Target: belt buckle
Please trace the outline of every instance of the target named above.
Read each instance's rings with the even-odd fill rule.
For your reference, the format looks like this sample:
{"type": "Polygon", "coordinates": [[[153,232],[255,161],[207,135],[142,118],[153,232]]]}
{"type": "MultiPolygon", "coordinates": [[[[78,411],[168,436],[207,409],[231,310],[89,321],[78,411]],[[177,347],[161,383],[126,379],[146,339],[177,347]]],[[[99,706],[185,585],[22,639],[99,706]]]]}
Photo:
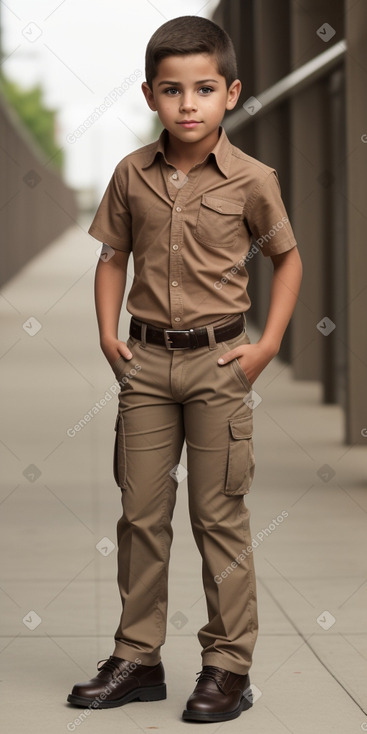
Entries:
{"type": "Polygon", "coordinates": [[[189,343],[187,347],[178,346],[174,346],[171,342],[169,335],[169,334],[182,333],[180,334],[185,333],[189,335],[189,330],[180,330],[168,329],[164,329],[164,337],[166,348],[169,350],[183,349],[187,349],[191,347],[189,343]]]}

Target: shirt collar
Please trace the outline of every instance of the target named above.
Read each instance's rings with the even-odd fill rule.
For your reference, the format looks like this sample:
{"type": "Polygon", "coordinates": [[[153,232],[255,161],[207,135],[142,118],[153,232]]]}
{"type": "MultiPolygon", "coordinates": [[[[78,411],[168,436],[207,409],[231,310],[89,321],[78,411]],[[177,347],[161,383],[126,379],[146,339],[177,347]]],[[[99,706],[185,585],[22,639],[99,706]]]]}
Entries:
{"type": "MultiPolygon", "coordinates": [[[[214,148],[207,156],[205,160],[206,162],[211,156],[215,160],[218,167],[225,177],[228,178],[230,165],[231,151],[231,145],[224,129],[220,126],[219,130],[220,134],[217,142],[214,148]]],[[[165,155],[165,144],[167,137],[167,131],[165,128],[160,135],[157,141],[148,146],[145,160],[142,166],[143,169],[150,167],[154,162],[157,156],[161,155],[167,164],[167,161],[165,155]]]]}

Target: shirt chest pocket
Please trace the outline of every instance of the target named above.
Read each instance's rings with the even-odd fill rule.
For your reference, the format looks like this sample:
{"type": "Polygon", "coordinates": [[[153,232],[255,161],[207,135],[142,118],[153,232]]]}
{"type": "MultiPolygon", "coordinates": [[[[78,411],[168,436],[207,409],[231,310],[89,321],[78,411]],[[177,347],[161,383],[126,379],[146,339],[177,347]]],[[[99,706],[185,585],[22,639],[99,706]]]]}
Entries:
{"type": "Polygon", "coordinates": [[[242,218],[243,208],[242,204],[210,195],[204,194],[202,197],[198,217],[194,234],[195,239],[202,244],[211,247],[231,247],[236,243],[243,220],[242,218]]]}

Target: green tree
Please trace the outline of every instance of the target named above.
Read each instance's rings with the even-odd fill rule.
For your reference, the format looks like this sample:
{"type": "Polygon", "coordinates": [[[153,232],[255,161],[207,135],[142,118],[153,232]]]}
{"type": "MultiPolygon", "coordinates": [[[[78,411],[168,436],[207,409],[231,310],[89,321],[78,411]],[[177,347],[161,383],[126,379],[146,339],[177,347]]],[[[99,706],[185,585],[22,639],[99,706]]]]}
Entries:
{"type": "Polygon", "coordinates": [[[63,162],[63,157],[62,152],[57,145],[55,139],[55,118],[56,112],[45,107],[43,100],[43,93],[41,87],[38,85],[28,90],[23,89],[17,84],[2,76],[0,84],[0,91],[8,102],[17,113],[23,123],[28,129],[35,140],[43,151],[47,159],[52,161],[52,165],[61,170],[63,162]]]}

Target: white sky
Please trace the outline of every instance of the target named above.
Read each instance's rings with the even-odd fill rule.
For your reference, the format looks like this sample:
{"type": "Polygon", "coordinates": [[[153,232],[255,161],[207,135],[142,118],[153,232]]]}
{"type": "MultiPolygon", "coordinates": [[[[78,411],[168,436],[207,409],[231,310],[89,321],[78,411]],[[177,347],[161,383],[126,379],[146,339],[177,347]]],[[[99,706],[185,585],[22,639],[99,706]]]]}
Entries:
{"type": "Polygon", "coordinates": [[[150,141],[155,114],[148,109],[140,87],[144,77],[144,58],[146,45],[153,32],[166,20],[183,15],[197,15],[209,17],[220,0],[128,0],[31,0],[0,0],[3,54],[5,59],[3,66],[5,75],[27,88],[38,82],[42,85],[46,105],[58,110],[57,123],[57,139],[65,154],[65,179],[73,187],[95,187],[98,199],[103,192],[117,162],[129,152],[150,141]],[[69,136],[103,103],[108,94],[136,70],[141,70],[141,75],[81,136],[72,143],[69,136]]]}

